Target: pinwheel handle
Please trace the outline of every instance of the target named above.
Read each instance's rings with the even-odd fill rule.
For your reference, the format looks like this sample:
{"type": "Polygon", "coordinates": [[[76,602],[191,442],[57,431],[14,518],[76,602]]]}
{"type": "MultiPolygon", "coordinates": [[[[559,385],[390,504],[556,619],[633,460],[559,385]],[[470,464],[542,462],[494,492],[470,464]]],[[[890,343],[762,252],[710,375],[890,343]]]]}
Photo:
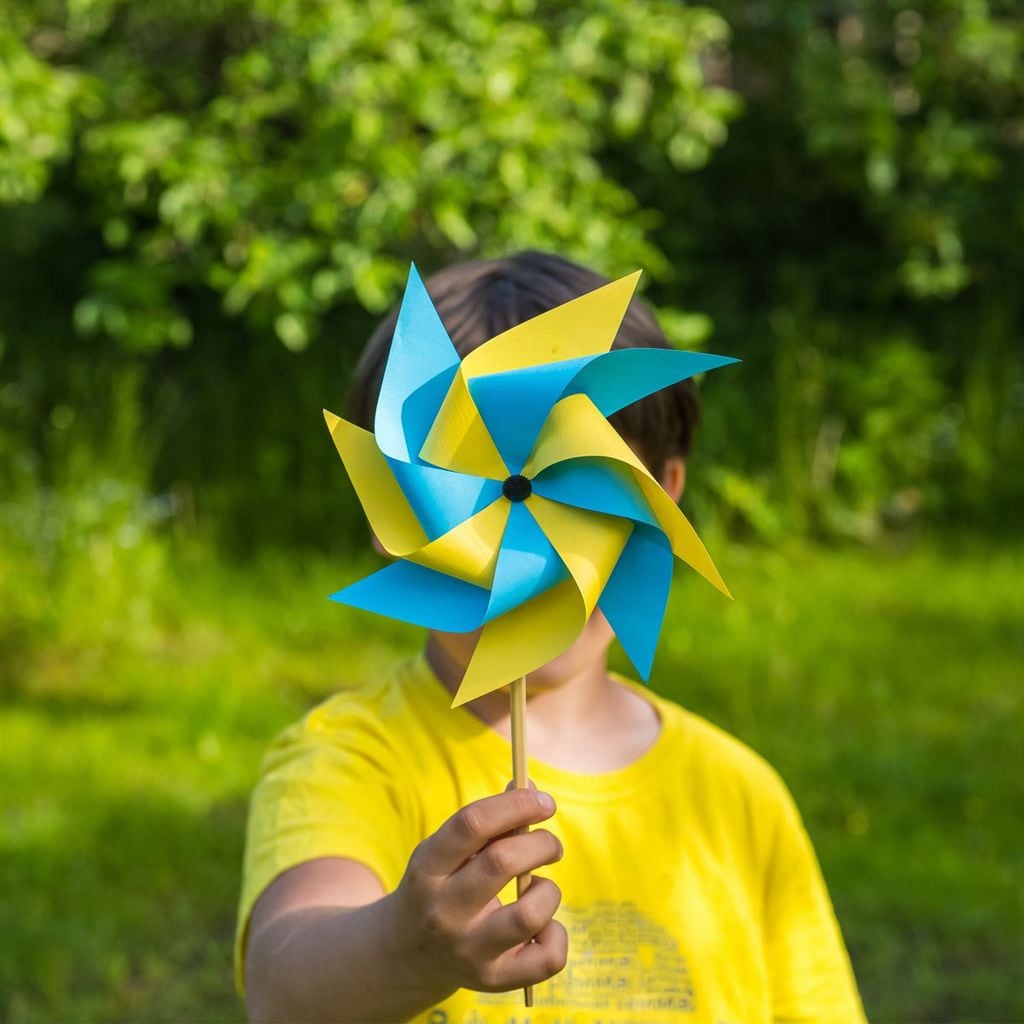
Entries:
{"type": "MultiPolygon", "coordinates": [[[[526,693],[526,677],[524,676],[510,684],[510,726],[513,760],[513,786],[517,789],[529,788],[525,731],[526,693]]],[[[529,872],[516,877],[517,899],[522,898],[531,883],[532,877],[529,872]]],[[[524,988],[524,1006],[533,1007],[533,986],[529,985],[524,988]]],[[[521,833],[529,831],[528,825],[517,830],[521,833]]]]}

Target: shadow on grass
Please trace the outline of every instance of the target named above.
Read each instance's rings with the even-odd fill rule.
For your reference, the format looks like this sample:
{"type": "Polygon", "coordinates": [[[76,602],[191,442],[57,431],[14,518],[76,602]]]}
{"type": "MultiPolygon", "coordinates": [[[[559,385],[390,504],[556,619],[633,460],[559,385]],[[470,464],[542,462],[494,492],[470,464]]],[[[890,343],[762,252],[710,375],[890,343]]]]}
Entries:
{"type": "Polygon", "coordinates": [[[23,686],[0,695],[0,708],[29,706],[56,722],[78,721],[87,716],[97,718],[121,717],[138,711],[143,705],[143,700],[119,695],[105,695],[86,690],[52,689],[42,690],[23,686]]]}

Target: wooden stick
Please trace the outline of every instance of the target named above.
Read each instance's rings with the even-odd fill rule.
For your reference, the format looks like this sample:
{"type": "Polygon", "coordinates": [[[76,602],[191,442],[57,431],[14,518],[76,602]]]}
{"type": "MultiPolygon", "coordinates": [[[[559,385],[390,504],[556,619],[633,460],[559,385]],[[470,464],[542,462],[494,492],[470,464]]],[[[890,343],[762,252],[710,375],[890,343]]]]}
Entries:
{"type": "MultiPolygon", "coordinates": [[[[513,786],[517,789],[529,788],[525,728],[526,698],[526,678],[524,676],[511,684],[509,693],[510,699],[511,736],[513,760],[513,786]]],[[[527,873],[517,877],[517,899],[522,897],[531,883],[531,874],[527,873]]],[[[524,1006],[533,1007],[533,986],[526,986],[523,991],[524,995],[524,1006]]],[[[520,834],[529,830],[527,825],[519,829],[520,834]]]]}

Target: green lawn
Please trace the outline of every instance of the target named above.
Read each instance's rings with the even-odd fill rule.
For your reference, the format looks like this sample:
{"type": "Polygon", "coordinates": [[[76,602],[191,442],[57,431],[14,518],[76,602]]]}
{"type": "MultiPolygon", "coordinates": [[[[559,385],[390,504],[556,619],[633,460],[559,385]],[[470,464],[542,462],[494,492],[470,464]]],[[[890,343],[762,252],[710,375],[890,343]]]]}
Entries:
{"type": "MultiPolygon", "coordinates": [[[[156,540],[95,540],[47,576],[29,553],[0,556],[0,937],[0,1013],[7,1021],[227,1021],[243,1016],[232,988],[230,950],[246,802],[261,752],[276,731],[324,694],[374,673],[417,644],[415,632],[331,606],[323,595],[355,573],[347,566],[284,557],[244,569],[218,564],[209,553],[171,556],[156,540]]],[[[776,765],[793,790],[814,838],[854,960],[869,1014],[875,1021],[1024,1020],[1021,956],[1024,951],[1024,712],[1024,551],[945,551],[936,543],[906,554],[798,549],[772,552],[718,544],[721,567],[737,598],[730,605],[691,575],[679,574],[652,685],[749,742],[776,765]]]]}

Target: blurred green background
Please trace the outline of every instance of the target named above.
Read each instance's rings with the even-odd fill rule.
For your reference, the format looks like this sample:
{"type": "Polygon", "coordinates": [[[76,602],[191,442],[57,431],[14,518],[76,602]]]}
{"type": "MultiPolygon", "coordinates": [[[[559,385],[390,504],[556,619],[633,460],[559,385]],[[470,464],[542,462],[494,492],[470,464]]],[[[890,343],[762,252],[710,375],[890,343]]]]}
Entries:
{"type": "Polygon", "coordinates": [[[652,0],[353,2],[349,0],[9,0],[0,22],[0,1012],[4,1020],[238,1020],[229,957],[247,795],[270,736],[323,695],[376,673],[417,644],[416,632],[327,605],[324,595],[371,566],[359,511],[320,419],[323,405],[340,410],[353,361],[376,319],[397,297],[411,258],[427,273],[453,260],[542,246],[614,275],[644,267],[645,287],[674,343],[738,355],[742,366],[707,379],[703,423],[684,501],[738,598],[729,606],[686,576],[678,579],[652,684],[764,752],[791,785],[818,848],[871,1018],[884,1021],[1024,1021],[1024,761],[1024,516],[1024,15],[1016,0],[722,0],[698,6],[652,0]]]}

